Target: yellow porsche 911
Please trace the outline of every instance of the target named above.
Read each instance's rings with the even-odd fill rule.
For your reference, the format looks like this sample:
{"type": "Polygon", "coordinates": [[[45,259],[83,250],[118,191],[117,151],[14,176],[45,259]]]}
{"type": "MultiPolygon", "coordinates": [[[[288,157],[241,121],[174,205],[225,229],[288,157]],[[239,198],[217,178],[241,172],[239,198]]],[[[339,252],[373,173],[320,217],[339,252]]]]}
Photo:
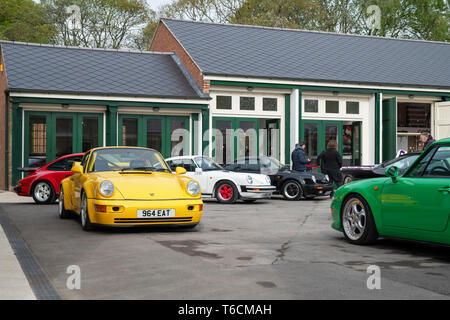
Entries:
{"type": "Polygon", "coordinates": [[[183,175],[186,171],[183,167],[176,168],[176,175],[172,172],[159,152],[151,149],[134,147],[102,147],[89,150],[80,162],[75,162],[72,168],[73,176],[62,180],[60,188],[59,216],[63,219],[68,217],[72,211],[81,216],[81,225],[84,230],[91,230],[95,225],[112,226],[128,226],[167,225],[194,228],[200,221],[203,209],[203,203],[201,198],[200,185],[195,181],[183,175]]]}

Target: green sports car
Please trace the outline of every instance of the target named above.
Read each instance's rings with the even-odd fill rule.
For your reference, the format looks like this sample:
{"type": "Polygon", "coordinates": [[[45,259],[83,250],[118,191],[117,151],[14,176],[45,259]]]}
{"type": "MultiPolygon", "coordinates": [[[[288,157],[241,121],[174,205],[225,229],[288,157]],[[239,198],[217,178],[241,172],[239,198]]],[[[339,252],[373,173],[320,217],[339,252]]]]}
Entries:
{"type": "Polygon", "coordinates": [[[450,209],[450,137],[431,144],[401,177],[398,173],[398,168],[394,167],[389,168],[386,172],[387,177],[356,181],[343,186],[336,191],[331,207],[331,211],[333,219],[332,228],[342,232],[348,241],[354,244],[369,244],[374,242],[379,236],[409,239],[450,245],[450,229],[449,225],[450,209]]]}

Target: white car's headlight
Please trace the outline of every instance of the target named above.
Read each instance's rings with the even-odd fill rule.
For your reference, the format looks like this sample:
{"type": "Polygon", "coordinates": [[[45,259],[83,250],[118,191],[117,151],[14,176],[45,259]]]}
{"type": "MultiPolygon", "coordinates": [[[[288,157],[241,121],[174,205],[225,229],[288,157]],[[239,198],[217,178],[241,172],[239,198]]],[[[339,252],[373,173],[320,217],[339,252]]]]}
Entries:
{"type": "Polygon", "coordinates": [[[114,187],[113,183],[107,180],[106,180],[100,183],[99,190],[102,195],[106,197],[107,197],[111,196],[114,192],[114,187]]]}
{"type": "Polygon", "coordinates": [[[200,185],[195,181],[189,181],[187,185],[187,192],[193,196],[194,196],[200,193],[200,185]]]}
{"type": "Polygon", "coordinates": [[[248,174],[246,178],[248,180],[246,181],[250,184],[253,184],[253,178],[249,175],[248,174]]]}
{"type": "Polygon", "coordinates": [[[269,176],[266,175],[266,180],[268,184],[271,184],[271,180],[269,176]]]}

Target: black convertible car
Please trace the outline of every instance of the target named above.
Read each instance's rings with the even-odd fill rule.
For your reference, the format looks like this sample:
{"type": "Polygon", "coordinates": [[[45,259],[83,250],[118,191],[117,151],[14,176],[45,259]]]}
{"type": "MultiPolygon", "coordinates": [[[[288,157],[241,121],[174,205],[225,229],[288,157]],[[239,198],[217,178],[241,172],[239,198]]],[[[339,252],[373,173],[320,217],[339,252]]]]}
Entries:
{"type": "Polygon", "coordinates": [[[385,172],[389,167],[394,166],[398,167],[399,171],[399,175],[406,171],[419,156],[422,153],[418,152],[414,152],[412,153],[408,153],[391,160],[389,160],[377,165],[359,166],[350,166],[342,167],[341,171],[342,171],[344,178],[344,184],[349,183],[353,181],[370,178],[383,177],[385,176],[385,172]]]}
{"type": "Polygon", "coordinates": [[[286,200],[298,200],[302,198],[313,198],[319,196],[324,196],[331,195],[334,186],[330,183],[328,176],[320,173],[313,173],[307,172],[303,173],[290,170],[288,166],[283,164],[274,158],[268,157],[246,157],[234,161],[234,163],[224,165],[224,169],[237,172],[259,173],[264,174],[269,176],[273,185],[277,187],[277,192],[281,194],[286,200]]]}

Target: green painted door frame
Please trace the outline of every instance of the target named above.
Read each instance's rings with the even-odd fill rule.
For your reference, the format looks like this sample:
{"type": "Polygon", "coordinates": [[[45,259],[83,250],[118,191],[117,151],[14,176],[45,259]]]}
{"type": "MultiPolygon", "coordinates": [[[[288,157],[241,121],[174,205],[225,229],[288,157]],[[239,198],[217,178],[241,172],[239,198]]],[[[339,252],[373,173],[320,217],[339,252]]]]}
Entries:
{"type": "Polygon", "coordinates": [[[397,130],[397,100],[394,96],[394,98],[383,100],[382,107],[382,161],[389,160],[395,158],[396,154],[397,130]]]}
{"type": "MultiPolygon", "coordinates": [[[[229,121],[231,124],[231,129],[236,130],[241,128],[241,122],[250,122],[254,123],[256,131],[256,155],[259,155],[259,118],[254,118],[220,117],[213,117],[213,130],[217,128],[216,124],[218,120],[219,121],[229,121]]],[[[233,138],[233,159],[238,159],[238,143],[237,138],[235,135],[233,138]]],[[[212,157],[215,158],[215,148],[213,148],[212,157]]],[[[211,144],[215,143],[214,134],[213,135],[213,141],[211,141],[211,144]]]]}
{"type": "MultiPolygon", "coordinates": [[[[162,150],[159,150],[164,157],[167,158],[171,156],[171,131],[172,133],[170,122],[172,120],[185,120],[185,129],[189,131],[189,117],[185,116],[149,115],[121,114],[119,114],[118,127],[118,145],[123,145],[123,137],[121,133],[122,131],[121,129],[123,125],[123,119],[137,119],[138,127],[138,147],[147,147],[147,120],[153,119],[154,120],[161,120],[162,126],[162,150]]],[[[189,141],[185,141],[186,145],[185,149],[189,154],[189,141]]]]}

